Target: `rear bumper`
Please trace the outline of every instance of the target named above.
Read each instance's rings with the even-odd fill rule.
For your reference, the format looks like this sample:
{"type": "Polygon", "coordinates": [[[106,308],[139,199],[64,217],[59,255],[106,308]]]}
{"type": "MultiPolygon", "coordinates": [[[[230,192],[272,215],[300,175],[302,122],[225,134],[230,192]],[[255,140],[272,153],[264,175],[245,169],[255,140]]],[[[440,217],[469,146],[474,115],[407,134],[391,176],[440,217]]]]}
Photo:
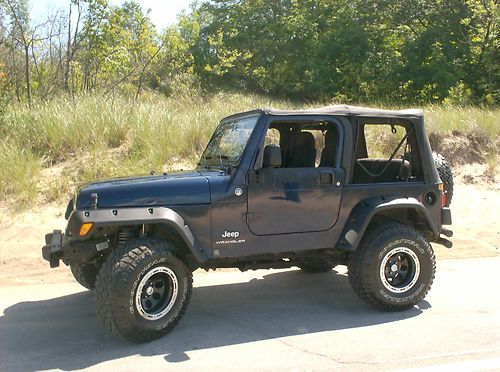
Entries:
{"type": "Polygon", "coordinates": [[[452,219],[451,212],[450,208],[442,208],[441,213],[441,224],[444,225],[451,225],[452,223],[452,219]]]}
{"type": "Polygon", "coordinates": [[[447,226],[452,224],[452,221],[451,212],[450,208],[442,208],[441,211],[441,225],[440,234],[435,241],[435,242],[444,246],[447,248],[452,248],[453,244],[450,240],[446,238],[451,238],[453,235],[453,231],[449,229],[443,227],[443,226],[447,226]],[[442,235],[446,236],[444,237],[440,236],[442,235]]]}

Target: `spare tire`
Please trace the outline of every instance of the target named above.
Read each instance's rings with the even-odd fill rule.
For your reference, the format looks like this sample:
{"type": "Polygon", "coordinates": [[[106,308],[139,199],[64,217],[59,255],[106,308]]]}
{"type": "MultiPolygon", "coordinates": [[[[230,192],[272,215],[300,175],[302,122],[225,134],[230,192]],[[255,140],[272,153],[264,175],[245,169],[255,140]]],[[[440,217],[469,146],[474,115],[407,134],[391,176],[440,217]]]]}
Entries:
{"type": "Polygon", "coordinates": [[[433,152],[433,156],[434,162],[440,178],[443,183],[444,187],[444,193],[446,196],[446,202],[444,206],[447,207],[451,204],[451,202],[453,195],[453,189],[454,185],[452,172],[451,167],[444,157],[440,153],[433,152]]]}

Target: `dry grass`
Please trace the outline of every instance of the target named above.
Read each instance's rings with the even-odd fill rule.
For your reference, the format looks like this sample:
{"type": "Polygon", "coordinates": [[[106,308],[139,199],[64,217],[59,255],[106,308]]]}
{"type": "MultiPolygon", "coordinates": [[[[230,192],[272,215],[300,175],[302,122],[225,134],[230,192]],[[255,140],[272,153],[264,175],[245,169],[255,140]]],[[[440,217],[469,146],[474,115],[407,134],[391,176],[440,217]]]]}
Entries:
{"type": "MultiPolygon", "coordinates": [[[[152,169],[159,172],[172,168],[190,167],[195,164],[211,134],[220,119],[230,114],[259,107],[300,108],[323,105],[329,103],[299,104],[287,101],[272,100],[261,96],[222,93],[208,97],[199,96],[191,97],[184,96],[168,98],[153,94],[144,95],[138,103],[123,97],[107,98],[99,96],[84,96],[73,100],[62,98],[49,102],[36,104],[33,108],[11,106],[0,123],[0,199],[9,200],[11,204],[21,208],[34,204],[63,198],[78,185],[99,178],[149,173],[152,169]]],[[[439,106],[424,107],[429,132],[434,132],[445,135],[455,131],[480,133],[497,138],[500,132],[498,121],[500,110],[488,110],[474,107],[462,108],[439,106]]],[[[497,160],[488,160],[492,167],[496,167],[497,160]]]]}

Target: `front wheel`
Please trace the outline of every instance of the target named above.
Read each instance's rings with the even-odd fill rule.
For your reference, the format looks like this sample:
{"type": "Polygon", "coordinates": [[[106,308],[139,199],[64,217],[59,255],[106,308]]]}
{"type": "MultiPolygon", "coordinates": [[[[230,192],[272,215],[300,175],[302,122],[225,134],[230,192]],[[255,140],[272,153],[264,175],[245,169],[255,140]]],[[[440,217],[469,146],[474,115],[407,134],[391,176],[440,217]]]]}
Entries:
{"type": "Polygon", "coordinates": [[[76,281],[81,285],[86,288],[90,290],[94,290],[95,286],[96,278],[99,270],[98,266],[91,263],[74,263],[70,264],[70,268],[73,275],[76,281]]]}
{"type": "Polygon", "coordinates": [[[113,333],[134,342],[146,342],[159,338],[171,331],[183,316],[189,302],[192,291],[192,274],[183,261],[175,255],[175,247],[169,242],[161,240],[146,238],[128,241],[109,256],[100,269],[96,283],[96,304],[98,316],[106,328],[113,333]]]}
{"type": "Polygon", "coordinates": [[[414,229],[400,223],[386,223],[371,230],[366,234],[357,250],[351,255],[348,271],[350,284],[361,299],[379,308],[387,310],[403,310],[413,307],[426,296],[432,284],[435,273],[435,257],[431,246],[422,234],[414,229]]]}

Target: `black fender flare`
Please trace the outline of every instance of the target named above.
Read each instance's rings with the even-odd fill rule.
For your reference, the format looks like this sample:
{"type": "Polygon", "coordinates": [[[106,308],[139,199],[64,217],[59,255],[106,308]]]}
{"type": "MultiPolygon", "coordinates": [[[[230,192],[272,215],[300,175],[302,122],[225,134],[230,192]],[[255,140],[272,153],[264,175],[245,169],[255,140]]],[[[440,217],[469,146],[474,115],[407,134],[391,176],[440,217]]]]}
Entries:
{"type": "Polygon", "coordinates": [[[410,197],[400,198],[402,197],[373,197],[362,201],[354,207],[345,225],[336,248],[349,251],[353,251],[357,249],[360,242],[373,217],[381,212],[400,209],[413,209],[424,219],[435,236],[439,237],[439,233],[438,229],[433,222],[426,208],[416,198],[410,197]]]}
{"type": "Polygon", "coordinates": [[[119,226],[142,225],[160,224],[165,225],[173,229],[177,232],[188,248],[190,252],[198,263],[203,263],[208,259],[207,255],[189,227],[178,213],[171,209],[166,207],[141,207],[137,208],[109,209],[101,209],[78,211],[73,211],[70,216],[68,223],[68,229],[74,237],[78,237],[79,230],[82,224],[88,222],[92,222],[93,224],[90,234],[92,235],[102,227],[119,226]]]}

